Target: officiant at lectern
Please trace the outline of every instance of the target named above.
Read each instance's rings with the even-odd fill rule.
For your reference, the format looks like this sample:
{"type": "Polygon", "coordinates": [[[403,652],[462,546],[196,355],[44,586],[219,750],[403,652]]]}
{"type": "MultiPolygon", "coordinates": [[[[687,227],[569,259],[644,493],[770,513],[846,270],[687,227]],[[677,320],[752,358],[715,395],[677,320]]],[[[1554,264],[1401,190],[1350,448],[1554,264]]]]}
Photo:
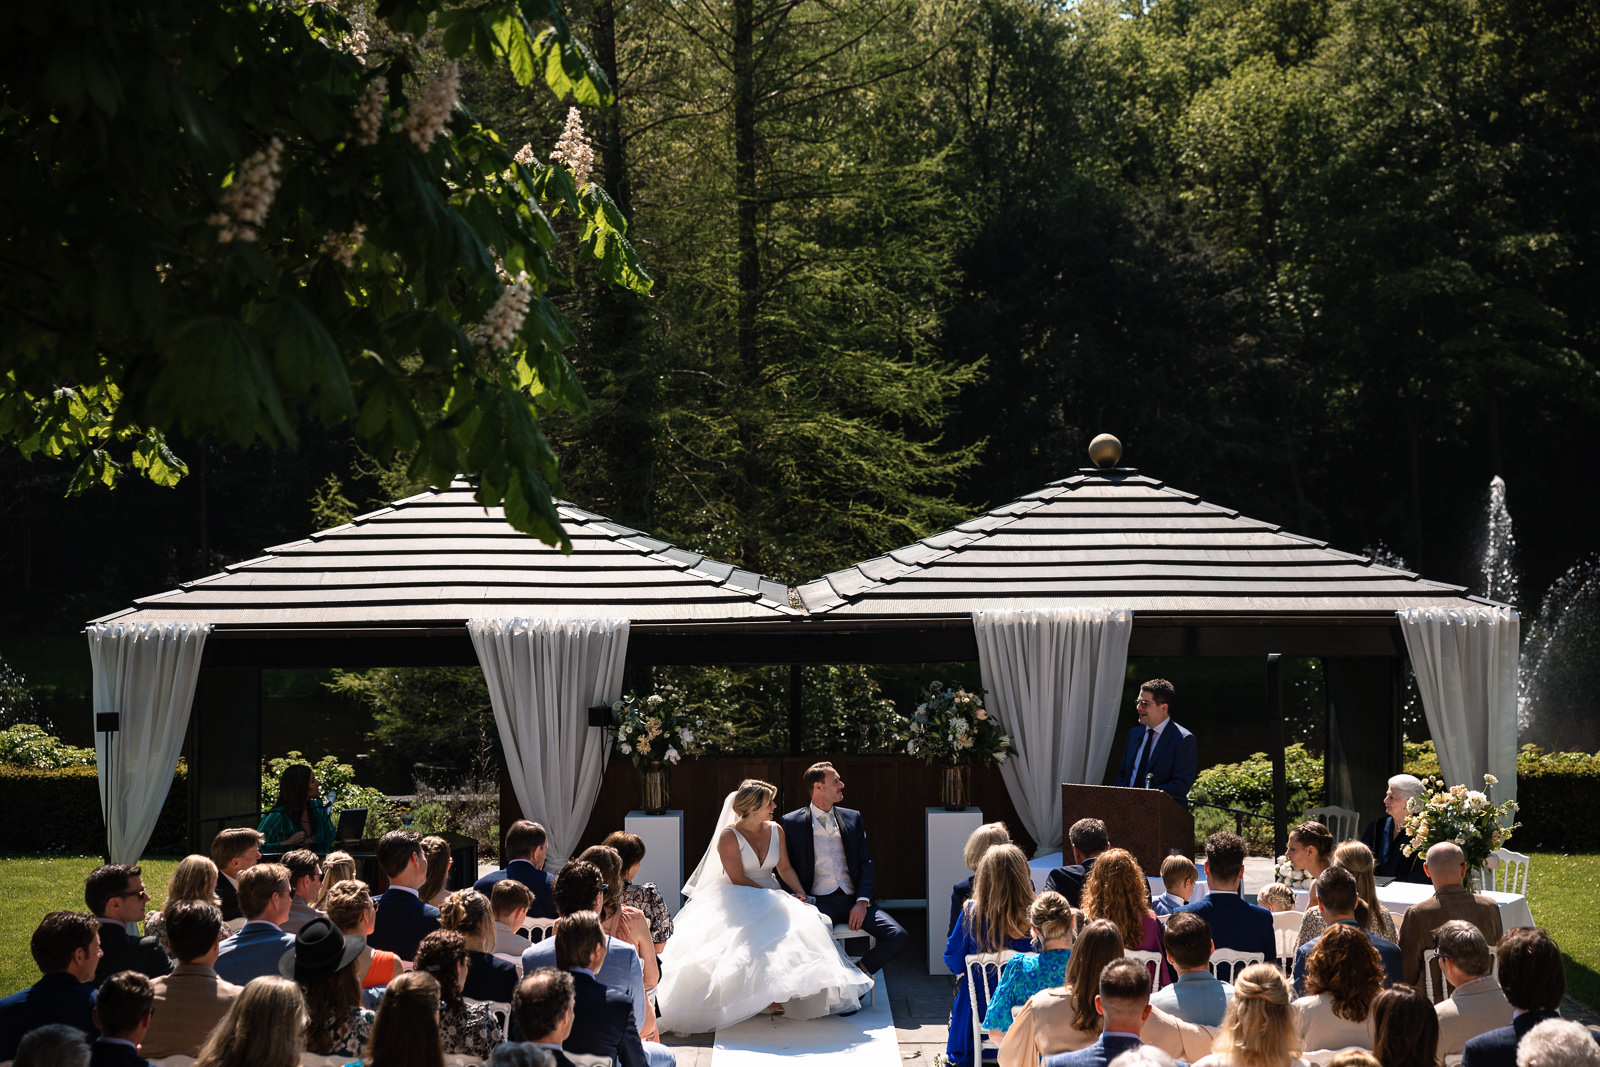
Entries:
{"type": "Polygon", "coordinates": [[[1186,808],[1188,792],[1198,774],[1198,748],[1195,736],[1170,718],[1170,710],[1175,694],[1174,684],[1164,679],[1153,679],[1141,685],[1136,703],[1137,724],[1127,734],[1123,758],[1114,785],[1122,787],[1161,789],[1186,808]]]}

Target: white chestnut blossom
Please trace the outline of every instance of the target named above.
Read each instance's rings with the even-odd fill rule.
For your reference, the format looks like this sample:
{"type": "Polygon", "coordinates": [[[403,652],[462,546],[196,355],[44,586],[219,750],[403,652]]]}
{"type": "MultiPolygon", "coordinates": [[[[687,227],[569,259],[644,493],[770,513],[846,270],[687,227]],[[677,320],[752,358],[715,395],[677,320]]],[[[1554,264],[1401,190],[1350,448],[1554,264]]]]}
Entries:
{"type": "Polygon", "coordinates": [[[438,136],[445,131],[450,115],[458,101],[460,78],[459,63],[453,60],[442,65],[438,72],[428,81],[413,103],[402,127],[420,151],[427,151],[438,136]]]}
{"type": "Polygon", "coordinates": [[[218,228],[218,240],[222,243],[229,243],[235,240],[253,242],[258,238],[258,228],[264,224],[277,190],[283,145],[279,138],[274,137],[265,148],[254,153],[237,168],[233,181],[221,194],[221,210],[209,217],[208,222],[218,228]]]}
{"type": "Polygon", "coordinates": [[[323,240],[321,251],[348,270],[354,266],[360,247],[364,240],[365,229],[364,224],[358,221],[349,233],[328,234],[323,240]]]}
{"type": "Polygon", "coordinates": [[[551,155],[551,160],[566,166],[571,173],[575,183],[580,186],[588,183],[594,167],[594,151],[584,131],[580,111],[575,107],[569,107],[565,127],[551,155]]]}
{"type": "Polygon", "coordinates": [[[532,284],[526,271],[521,271],[516,278],[508,280],[499,297],[481,322],[467,332],[474,344],[494,352],[504,352],[510,349],[513,340],[525,321],[531,302],[532,284]]]}
{"type": "Polygon", "coordinates": [[[362,146],[374,146],[386,125],[387,111],[388,81],[386,77],[379,76],[367,85],[361,96],[356,111],[357,143],[362,146]]]}
{"type": "Polygon", "coordinates": [[[531,143],[525,143],[523,147],[515,154],[514,161],[526,167],[532,167],[536,161],[533,149],[531,143]]]}

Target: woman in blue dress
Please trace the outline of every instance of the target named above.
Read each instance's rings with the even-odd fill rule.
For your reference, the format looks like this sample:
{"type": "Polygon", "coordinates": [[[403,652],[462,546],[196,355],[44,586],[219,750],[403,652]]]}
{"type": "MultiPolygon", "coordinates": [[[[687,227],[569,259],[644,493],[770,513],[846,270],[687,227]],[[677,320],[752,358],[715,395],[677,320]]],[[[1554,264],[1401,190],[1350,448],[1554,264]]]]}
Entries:
{"type": "Polygon", "coordinates": [[[998,1045],[1012,1024],[1014,1011],[1040,991],[1064,985],[1073,932],[1073,912],[1065,897],[1050,889],[1039,894],[1028,914],[1036,951],[1018,954],[1008,961],[988,1005],[982,1026],[998,1045]]]}
{"type": "Polygon", "coordinates": [[[944,960],[951,973],[958,975],[956,994],[948,1030],[947,1062],[962,1067],[974,1064],[975,1036],[972,1027],[972,995],[978,996],[978,1016],[986,1010],[982,989],[970,990],[965,964],[968,955],[996,952],[1006,949],[1024,953],[1032,948],[1029,932],[1029,910],[1035,897],[1026,856],[1016,845],[997,845],[990,848],[978,865],[972,896],[963,907],[945,948],[944,960]]]}

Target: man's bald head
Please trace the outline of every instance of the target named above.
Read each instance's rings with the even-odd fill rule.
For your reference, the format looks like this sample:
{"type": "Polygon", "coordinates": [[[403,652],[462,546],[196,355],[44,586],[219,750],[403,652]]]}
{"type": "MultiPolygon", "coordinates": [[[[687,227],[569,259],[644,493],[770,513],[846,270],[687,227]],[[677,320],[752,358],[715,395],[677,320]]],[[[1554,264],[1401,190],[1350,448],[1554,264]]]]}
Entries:
{"type": "Polygon", "coordinates": [[[1425,862],[1427,873],[1435,886],[1461,885],[1465,869],[1465,856],[1461,847],[1452,842],[1439,842],[1430,847],[1426,855],[1425,862]]]}

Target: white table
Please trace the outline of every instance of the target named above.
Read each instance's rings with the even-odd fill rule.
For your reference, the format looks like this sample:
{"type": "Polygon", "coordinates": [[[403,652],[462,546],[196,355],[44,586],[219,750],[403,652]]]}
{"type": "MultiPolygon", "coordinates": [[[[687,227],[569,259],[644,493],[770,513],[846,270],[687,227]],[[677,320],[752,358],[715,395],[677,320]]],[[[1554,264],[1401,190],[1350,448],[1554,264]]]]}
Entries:
{"type": "MultiPolygon", "coordinates": [[[[1411,906],[1432,897],[1434,893],[1432,884],[1397,881],[1378,887],[1377,893],[1380,903],[1391,912],[1398,924],[1402,922],[1404,912],[1411,906]]],[[[1525,896],[1500,892],[1484,892],[1484,895],[1495,901],[1499,906],[1503,929],[1507,930],[1520,926],[1533,926],[1534,922],[1525,896]]],[[[1296,910],[1305,911],[1309,894],[1307,890],[1296,889],[1296,910]]]]}
{"type": "MultiPolygon", "coordinates": [[[[1030,860],[1030,872],[1036,893],[1042,891],[1045,887],[1047,877],[1054,869],[1063,866],[1063,852],[1053,852],[1037,856],[1030,860]]],[[[1158,876],[1147,876],[1152,899],[1163,895],[1166,891],[1164,881],[1158,876]]],[[[1208,891],[1202,867],[1200,878],[1197,882],[1189,903],[1196,902],[1205,898],[1208,891]]]]}

